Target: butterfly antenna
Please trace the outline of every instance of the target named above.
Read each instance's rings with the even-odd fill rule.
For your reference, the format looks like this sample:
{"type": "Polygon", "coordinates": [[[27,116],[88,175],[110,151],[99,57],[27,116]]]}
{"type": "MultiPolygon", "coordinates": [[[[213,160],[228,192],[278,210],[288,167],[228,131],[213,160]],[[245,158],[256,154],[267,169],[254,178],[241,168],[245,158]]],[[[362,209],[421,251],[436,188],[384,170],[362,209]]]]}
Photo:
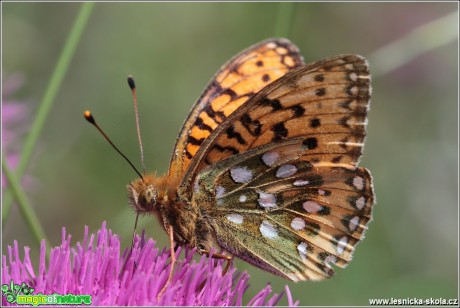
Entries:
{"type": "Polygon", "coordinates": [[[135,83],[133,78],[130,74],[127,79],[129,87],[130,87],[132,93],[134,109],[135,113],[136,126],[138,139],[140,150],[141,162],[143,170],[144,175],[146,171],[144,161],[143,146],[141,137],[139,121],[139,116],[137,100],[137,96],[135,83]]]}
{"type": "Polygon", "coordinates": [[[142,180],[143,181],[144,181],[143,177],[141,174],[128,158],[116,147],[110,139],[105,133],[99,126],[96,122],[91,112],[87,110],[87,111],[84,112],[84,116],[86,120],[99,130],[99,131],[103,136],[119,154],[128,162],[133,169],[139,176],[142,180]]]}

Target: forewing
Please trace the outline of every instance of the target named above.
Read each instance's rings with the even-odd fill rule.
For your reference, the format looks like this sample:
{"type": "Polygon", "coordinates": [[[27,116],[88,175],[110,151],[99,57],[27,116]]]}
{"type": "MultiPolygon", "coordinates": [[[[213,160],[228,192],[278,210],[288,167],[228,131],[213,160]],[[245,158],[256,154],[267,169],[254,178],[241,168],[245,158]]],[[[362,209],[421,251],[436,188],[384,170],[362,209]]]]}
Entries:
{"type": "Polygon", "coordinates": [[[289,71],[303,64],[302,58],[297,47],[286,39],[268,39],[243,51],[225,64],[213,78],[201,96],[192,109],[179,134],[170,163],[169,176],[177,179],[182,177],[190,162],[197,152],[201,145],[220,124],[224,121],[237,109],[268,84],[284,75],[289,71]]]}
{"type": "Polygon", "coordinates": [[[316,161],[345,164],[356,166],[361,156],[366,129],[370,94],[370,78],[367,60],[357,55],[342,55],[297,68],[266,87],[235,112],[215,129],[210,137],[206,139],[194,157],[182,180],[179,190],[184,198],[190,197],[191,187],[194,178],[200,170],[234,155],[241,154],[250,149],[273,143],[280,143],[290,139],[300,137],[311,162],[316,161]]]}

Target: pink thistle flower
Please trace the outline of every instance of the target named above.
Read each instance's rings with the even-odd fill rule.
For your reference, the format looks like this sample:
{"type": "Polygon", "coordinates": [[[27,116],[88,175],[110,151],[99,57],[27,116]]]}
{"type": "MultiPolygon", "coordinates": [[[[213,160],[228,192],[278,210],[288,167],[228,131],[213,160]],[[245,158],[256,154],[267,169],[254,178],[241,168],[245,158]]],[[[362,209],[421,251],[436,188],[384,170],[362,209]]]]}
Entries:
{"type": "MultiPolygon", "coordinates": [[[[91,304],[109,306],[148,306],[152,305],[167,306],[243,306],[242,296],[248,287],[249,274],[236,272],[233,265],[226,274],[222,276],[224,261],[202,256],[198,261],[192,260],[196,249],[178,248],[175,254],[178,258],[173,279],[158,303],[157,296],[168,278],[170,266],[170,253],[166,248],[160,252],[152,239],[145,240],[145,235],[135,237],[134,249],[126,249],[121,256],[119,236],[106,229],[105,221],[96,236],[88,233],[88,227],[85,226],[84,241],[71,248],[71,236],[67,234],[63,227],[61,245],[52,249],[47,267],[45,263],[45,242],[42,240],[38,272],[35,271],[30,259],[28,247],[24,247],[24,259],[20,260],[18,244],[15,240],[13,247],[8,246],[8,258],[3,255],[2,262],[2,305],[10,305],[3,287],[13,282],[18,285],[24,283],[26,291],[35,294],[57,294],[91,295],[91,304]],[[184,258],[179,257],[183,250],[184,258]]],[[[283,295],[273,294],[269,284],[248,302],[247,306],[275,306],[283,295]]],[[[299,302],[293,302],[290,292],[286,285],[287,298],[289,306],[296,306],[299,302]]]]}

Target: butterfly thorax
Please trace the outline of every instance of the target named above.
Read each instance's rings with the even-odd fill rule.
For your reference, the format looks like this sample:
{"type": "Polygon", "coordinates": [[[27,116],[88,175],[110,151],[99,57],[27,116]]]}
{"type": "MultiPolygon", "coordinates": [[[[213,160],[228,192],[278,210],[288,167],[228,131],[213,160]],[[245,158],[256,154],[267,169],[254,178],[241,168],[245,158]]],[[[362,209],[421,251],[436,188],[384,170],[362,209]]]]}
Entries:
{"type": "Polygon", "coordinates": [[[128,185],[128,192],[129,200],[136,212],[140,214],[152,214],[157,217],[162,227],[167,230],[169,226],[173,226],[175,240],[177,243],[190,245],[192,247],[208,250],[212,247],[216,247],[213,233],[206,217],[206,207],[201,204],[198,206],[193,202],[181,199],[177,196],[177,183],[171,183],[170,177],[166,176],[161,177],[157,177],[153,175],[148,175],[140,179],[135,180],[128,185]]]}

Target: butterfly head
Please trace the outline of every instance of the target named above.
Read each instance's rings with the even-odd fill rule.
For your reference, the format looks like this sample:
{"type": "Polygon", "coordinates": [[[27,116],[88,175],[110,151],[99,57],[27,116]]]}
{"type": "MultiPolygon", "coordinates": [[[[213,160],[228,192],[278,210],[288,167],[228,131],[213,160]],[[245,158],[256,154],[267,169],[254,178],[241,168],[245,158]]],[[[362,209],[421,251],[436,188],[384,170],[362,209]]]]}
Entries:
{"type": "Polygon", "coordinates": [[[129,200],[136,212],[141,214],[151,212],[157,210],[159,202],[159,190],[157,186],[153,182],[148,180],[148,177],[143,179],[139,179],[129,184],[128,187],[129,200]]]}

